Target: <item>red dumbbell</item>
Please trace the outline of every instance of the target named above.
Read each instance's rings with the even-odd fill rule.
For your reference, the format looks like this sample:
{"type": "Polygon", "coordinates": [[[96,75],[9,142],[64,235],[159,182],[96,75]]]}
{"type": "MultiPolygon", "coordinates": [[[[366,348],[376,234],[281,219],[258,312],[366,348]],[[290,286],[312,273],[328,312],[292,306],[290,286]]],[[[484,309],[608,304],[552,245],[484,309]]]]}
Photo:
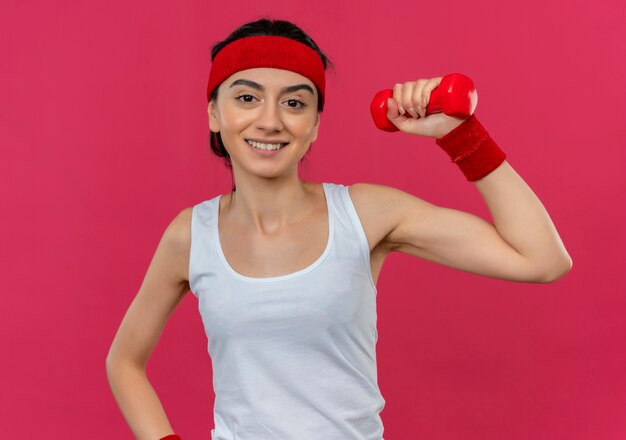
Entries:
{"type": "MultiPolygon", "coordinates": [[[[442,112],[450,116],[462,118],[466,118],[473,114],[477,104],[478,96],[472,80],[468,77],[459,73],[453,73],[443,77],[438,87],[432,91],[428,104],[425,110],[426,115],[442,112]]],[[[387,117],[388,108],[387,105],[387,99],[393,97],[393,89],[387,89],[378,92],[374,97],[370,106],[371,113],[375,124],[379,129],[390,132],[400,131],[387,117]]],[[[405,116],[411,117],[410,113],[405,113],[405,116]]]]}

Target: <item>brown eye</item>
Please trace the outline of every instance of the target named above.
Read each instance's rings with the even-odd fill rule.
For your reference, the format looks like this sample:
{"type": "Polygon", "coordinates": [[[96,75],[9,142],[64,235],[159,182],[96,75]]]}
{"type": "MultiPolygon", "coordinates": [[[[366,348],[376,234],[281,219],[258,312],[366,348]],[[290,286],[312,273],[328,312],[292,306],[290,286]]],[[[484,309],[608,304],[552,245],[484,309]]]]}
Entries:
{"type": "Polygon", "coordinates": [[[295,109],[299,108],[303,108],[306,107],[306,103],[305,105],[302,101],[295,99],[291,99],[287,101],[289,103],[288,106],[295,109]],[[291,104],[295,103],[296,104],[295,106],[291,105],[291,104]]]}
{"type": "Polygon", "coordinates": [[[254,98],[255,97],[249,94],[242,94],[238,96],[235,99],[239,100],[240,102],[251,103],[254,98]],[[247,99],[246,99],[242,101],[240,98],[253,98],[249,100],[247,99]]]}

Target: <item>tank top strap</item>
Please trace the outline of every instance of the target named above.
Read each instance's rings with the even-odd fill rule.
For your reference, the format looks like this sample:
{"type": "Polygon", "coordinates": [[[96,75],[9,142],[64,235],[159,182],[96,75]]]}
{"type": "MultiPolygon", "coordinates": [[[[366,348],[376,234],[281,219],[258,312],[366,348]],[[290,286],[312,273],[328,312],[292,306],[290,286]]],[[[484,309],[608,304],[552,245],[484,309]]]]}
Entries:
{"type": "Polygon", "coordinates": [[[200,285],[207,281],[203,279],[215,272],[210,270],[212,265],[218,261],[213,241],[213,230],[216,226],[216,216],[220,195],[208,200],[204,201],[193,206],[191,220],[191,239],[189,265],[189,274],[188,274],[190,289],[194,296],[199,297],[200,285]]]}
{"type": "Polygon", "coordinates": [[[376,291],[376,286],[371,276],[370,253],[369,243],[359,216],[354,204],[349,193],[349,186],[331,183],[330,185],[335,215],[336,240],[337,252],[349,254],[358,256],[363,265],[363,270],[367,271],[369,280],[372,288],[376,291]]]}

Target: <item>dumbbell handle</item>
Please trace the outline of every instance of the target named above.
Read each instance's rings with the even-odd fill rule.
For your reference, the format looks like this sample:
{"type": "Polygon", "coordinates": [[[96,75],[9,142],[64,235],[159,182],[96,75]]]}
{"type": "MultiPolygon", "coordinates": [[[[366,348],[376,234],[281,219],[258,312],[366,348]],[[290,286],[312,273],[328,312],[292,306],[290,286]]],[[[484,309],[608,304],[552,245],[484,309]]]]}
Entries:
{"type": "MultiPolygon", "coordinates": [[[[472,80],[468,77],[459,73],[452,73],[443,77],[438,87],[431,92],[430,98],[425,111],[426,115],[442,112],[450,116],[462,118],[466,118],[473,114],[477,104],[478,96],[472,80]]],[[[393,96],[393,90],[387,89],[378,92],[374,97],[370,106],[370,110],[375,124],[379,129],[390,132],[400,131],[387,117],[388,108],[387,105],[387,99],[393,96]]],[[[410,113],[405,113],[405,116],[411,117],[410,113]]]]}

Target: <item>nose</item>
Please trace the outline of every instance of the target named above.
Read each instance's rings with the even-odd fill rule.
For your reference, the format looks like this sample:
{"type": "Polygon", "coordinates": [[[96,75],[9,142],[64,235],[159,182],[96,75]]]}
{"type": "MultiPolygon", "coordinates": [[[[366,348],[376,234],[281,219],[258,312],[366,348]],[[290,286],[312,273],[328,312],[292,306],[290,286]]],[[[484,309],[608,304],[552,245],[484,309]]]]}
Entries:
{"type": "Polygon", "coordinates": [[[263,130],[270,131],[281,131],[283,127],[280,111],[278,107],[279,104],[274,102],[266,101],[260,108],[260,113],[257,122],[257,127],[263,130]]]}

